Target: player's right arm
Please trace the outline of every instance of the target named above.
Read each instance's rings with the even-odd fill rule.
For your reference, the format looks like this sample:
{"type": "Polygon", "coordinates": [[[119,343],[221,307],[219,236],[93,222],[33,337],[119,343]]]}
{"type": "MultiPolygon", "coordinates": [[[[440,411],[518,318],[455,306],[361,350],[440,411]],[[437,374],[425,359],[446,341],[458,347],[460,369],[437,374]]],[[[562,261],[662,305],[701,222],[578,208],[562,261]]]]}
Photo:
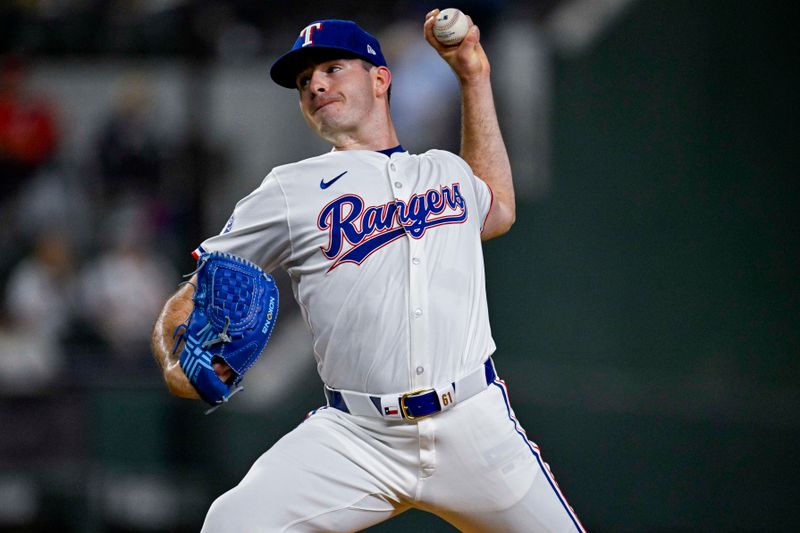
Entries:
{"type": "Polygon", "coordinates": [[[151,344],[152,352],[155,359],[160,365],[165,383],[170,393],[179,397],[194,399],[200,399],[199,395],[186,376],[179,364],[180,348],[173,353],[175,342],[173,335],[178,326],[186,322],[194,307],[193,301],[195,276],[190,283],[186,283],[168,300],[156,321],[152,335],[151,344]]]}
{"type": "Polygon", "coordinates": [[[446,46],[437,41],[433,33],[433,24],[440,10],[436,9],[427,14],[423,29],[426,40],[452,68],[459,81],[461,89],[462,115],[461,156],[470,166],[474,174],[486,183],[493,193],[493,201],[484,222],[480,238],[485,241],[505,234],[515,222],[516,214],[515,196],[510,162],[500,129],[494,102],[490,77],[491,67],[487,56],[480,42],[480,31],[467,16],[470,29],[462,42],[456,46],[446,46]]]}

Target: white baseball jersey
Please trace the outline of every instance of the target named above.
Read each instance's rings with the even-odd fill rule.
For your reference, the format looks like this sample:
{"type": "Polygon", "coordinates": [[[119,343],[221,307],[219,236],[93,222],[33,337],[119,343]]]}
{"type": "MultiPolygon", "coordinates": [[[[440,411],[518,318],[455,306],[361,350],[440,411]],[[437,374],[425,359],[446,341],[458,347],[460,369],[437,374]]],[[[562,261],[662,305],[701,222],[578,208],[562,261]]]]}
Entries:
{"type": "Polygon", "coordinates": [[[292,278],[294,294],[313,336],[319,374],[329,387],[381,395],[425,388],[452,381],[478,368],[495,349],[489,326],[480,231],[493,201],[490,190],[460,157],[446,151],[434,150],[418,155],[397,151],[388,156],[378,151],[336,151],[274,169],[256,190],[239,202],[222,233],[203,242],[197,252],[222,251],[249,259],[269,272],[282,265],[292,278]]]}
{"type": "Polygon", "coordinates": [[[397,402],[397,393],[458,382],[460,392],[477,370],[482,382],[463,402],[451,385],[457,402],[446,403],[436,415],[411,422],[389,417],[392,407],[362,416],[348,403],[346,412],[329,401],[262,455],[238,485],[215,500],[206,518],[202,532],[275,531],[359,531],[413,507],[432,512],[464,531],[584,531],[540,455],[514,416],[503,382],[483,373],[483,363],[495,348],[489,328],[480,233],[492,200],[490,190],[459,157],[442,150],[413,155],[403,152],[342,151],[275,168],[254,192],[238,203],[222,234],[206,240],[198,251],[221,251],[245,257],[269,271],[283,265],[293,281],[294,292],[313,335],[320,376],[329,387],[349,391],[390,396],[397,402]]]}

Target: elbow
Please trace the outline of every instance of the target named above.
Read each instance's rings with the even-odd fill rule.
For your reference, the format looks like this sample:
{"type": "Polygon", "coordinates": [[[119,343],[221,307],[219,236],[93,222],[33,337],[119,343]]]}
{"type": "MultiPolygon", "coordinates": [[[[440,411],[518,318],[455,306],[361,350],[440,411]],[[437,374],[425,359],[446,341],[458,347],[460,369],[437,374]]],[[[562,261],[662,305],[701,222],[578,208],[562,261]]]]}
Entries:
{"type": "Polygon", "coordinates": [[[486,241],[506,234],[511,228],[516,220],[516,213],[515,204],[513,202],[498,202],[495,208],[492,209],[483,227],[481,234],[481,240],[486,241]]]}
{"type": "Polygon", "coordinates": [[[495,237],[503,235],[509,232],[516,220],[516,213],[515,204],[511,203],[510,205],[506,205],[503,211],[503,215],[498,223],[493,236],[495,237]]]}
{"type": "Polygon", "coordinates": [[[508,232],[516,221],[516,204],[513,192],[512,192],[498,201],[497,206],[497,236],[502,235],[508,232]]]}
{"type": "Polygon", "coordinates": [[[509,232],[513,225],[516,219],[516,215],[513,215],[506,219],[502,225],[498,228],[494,237],[502,236],[509,232]]]}
{"type": "Polygon", "coordinates": [[[507,233],[513,225],[516,219],[515,215],[511,213],[511,216],[502,218],[504,220],[496,221],[490,225],[485,226],[481,234],[481,241],[487,241],[494,238],[499,237],[507,233]]]}
{"type": "Polygon", "coordinates": [[[516,221],[516,208],[512,205],[506,218],[503,227],[503,234],[507,233],[512,227],[516,221]]]}
{"type": "Polygon", "coordinates": [[[162,376],[167,390],[171,395],[180,397],[180,388],[175,377],[174,369],[168,368],[164,370],[162,376]]]}

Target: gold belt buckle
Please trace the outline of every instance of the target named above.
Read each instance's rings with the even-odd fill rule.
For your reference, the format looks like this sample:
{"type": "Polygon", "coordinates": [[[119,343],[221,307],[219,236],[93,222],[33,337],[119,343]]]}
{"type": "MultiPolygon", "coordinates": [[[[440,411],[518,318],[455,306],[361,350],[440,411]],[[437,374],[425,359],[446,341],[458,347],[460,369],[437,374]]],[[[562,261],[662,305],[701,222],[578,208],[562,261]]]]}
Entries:
{"type": "Polygon", "coordinates": [[[417,417],[413,416],[408,412],[408,408],[405,403],[407,398],[417,396],[431,392],[432,392],[436,389],[419,389],[412,392],[406,393],[402,395],[399,402],[403,418],[410,421],[415,421],[423,419],[437,413],[432,413],[425,415],[417,417]]]}

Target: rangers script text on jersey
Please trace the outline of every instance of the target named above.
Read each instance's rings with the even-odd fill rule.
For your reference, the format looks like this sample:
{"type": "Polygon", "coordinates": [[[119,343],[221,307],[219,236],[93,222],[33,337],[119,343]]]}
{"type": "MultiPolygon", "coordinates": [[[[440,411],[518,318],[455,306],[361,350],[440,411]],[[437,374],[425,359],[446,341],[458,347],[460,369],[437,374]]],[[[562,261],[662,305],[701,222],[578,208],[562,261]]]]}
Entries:
{"type": "Polygon", "coordinates": [[[223,251],[250,259],[268,272],[283,265],[292,279],[295,296],[314,337],[314,351],[322,379],[329,387],[379,394],[429,387],[462,376],[480,366],[495,349],[488,324],[480,230],[492,203],[491,191],[457,155],[436,149],[419,155],[397,152],[390,154],[361,150],[333,152],[274,169],[256,190],[238,203],[224,232],[203,242],[203,251],[223,251]]]}

